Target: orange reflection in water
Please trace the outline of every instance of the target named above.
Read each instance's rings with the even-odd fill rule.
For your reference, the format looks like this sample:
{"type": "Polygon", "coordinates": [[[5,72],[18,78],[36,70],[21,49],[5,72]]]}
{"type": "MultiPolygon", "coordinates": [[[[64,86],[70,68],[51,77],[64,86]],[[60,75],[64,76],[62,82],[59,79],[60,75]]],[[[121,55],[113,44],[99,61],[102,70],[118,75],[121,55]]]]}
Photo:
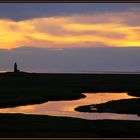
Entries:
{"type": "Polygon", "coordinates": [[[75,117],[80,118],[93,120],[94,119],[118,119],[135,120],[140,120],[140,117],[139,117],[136,115],[119,114],[113,113],[91,113],[77,112],[73,109],[79,106],[94,104],[103,103],[112,100],[124,99],[137,98],[127,95],[127,93],[82,93],[87,96],[86,97],[81,99],[69,101],[52,101],[41,104],[34,105],[30,105],[18,107],[12,108],[0,109],[0,113],[14,113],[33,114],[39,114],[57,116],[64,116],[75,117]]]}

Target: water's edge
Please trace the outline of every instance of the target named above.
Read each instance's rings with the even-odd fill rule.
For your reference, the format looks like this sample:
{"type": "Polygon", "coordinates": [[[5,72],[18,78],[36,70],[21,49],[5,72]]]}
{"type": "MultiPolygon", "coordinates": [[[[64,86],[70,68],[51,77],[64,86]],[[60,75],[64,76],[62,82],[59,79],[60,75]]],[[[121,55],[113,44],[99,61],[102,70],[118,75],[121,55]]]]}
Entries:
{"type": "Polygon", "coordinates": [[[75,111],[75,107],[76,108],[79,106],[83,106],[85,105],[103,103],[111,100],[126,99],[135,98],[131,96],[130,96],[126,93],[81,93],[86,97],[84,98],[79,99],[75,100],[59,101],[49,101],[45,103],[32,105],[20,106],[21,107],[8,108],[0,109],[0,113],[18,113],[27,114],[42,115],[59,116],[63,116],[79,118],[90,120],[108,119],[112,119],[131,120],[140,120],[140,117],[139,117],[136,115],[111,113],[91,113],[79,112],[75,111]]]}

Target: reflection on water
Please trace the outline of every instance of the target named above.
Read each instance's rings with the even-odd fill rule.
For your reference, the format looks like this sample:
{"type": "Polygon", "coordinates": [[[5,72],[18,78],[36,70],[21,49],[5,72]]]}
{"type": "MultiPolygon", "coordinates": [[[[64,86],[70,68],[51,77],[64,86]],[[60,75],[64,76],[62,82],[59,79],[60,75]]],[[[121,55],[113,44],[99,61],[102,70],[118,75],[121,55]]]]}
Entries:
{"type": "Polygon", "coordinates": [[[113,119],[132,120],[140,120],[140,117],[139,117],[136,115],[119,114],[115,113],[93,113],[77,112],[73,109],[79,106],[94,104],[106,102],[112,100],[125,99],[134,98],[136,98],[128,95],[126,94],[128,93],[84,93],[85,96],[86,94],[86,98],[78,99],[80,100],[66,101],[52,101],[41,104],[34,105],[30,105],[18,107],[12,108],[0,109],[0,113],[14,113],[33,114],[38,114],[56,116],[64,116],[81,118],[86,119],[92,120],[99,119],[113,119]]]}

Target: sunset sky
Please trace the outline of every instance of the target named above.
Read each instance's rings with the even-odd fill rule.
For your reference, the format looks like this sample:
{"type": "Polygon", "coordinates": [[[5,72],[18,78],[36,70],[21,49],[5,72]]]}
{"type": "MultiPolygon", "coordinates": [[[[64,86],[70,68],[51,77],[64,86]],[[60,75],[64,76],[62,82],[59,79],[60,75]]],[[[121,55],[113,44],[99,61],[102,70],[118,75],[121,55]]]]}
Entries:
{"type": "MultiPolygon", "coordinates": [[[[35,70],[39,69],[39,71],[43,69],[47,71],[49,65],[43,62],[43,60],[48,59],[51,61],[48,63],[54,63],[54,66],[51,66],[50,69],[65,69],[61,67],[61,63],[57,61],[53,62],[56,56],[57,55],[51,54],[50,50],[63,57],[60,51],[66,52],[69,54],[70,60],[73,54],[72,51],[76,50],[85,51],[90,49],[95,53],[94,49],[101,48],[123,48],[122,54],[126,50],[128,51],[127,47],[136,49],[136,47],[140,47],[140,3],[74,3],[16,3],[18,4],[10,3],[0,3],[0,66],[0,70],[5,69],[10,69],[10,64],[14,61],[19,61],[25,70],[29,66],[31,66],[34,62],[33,58],[37,55],[40,66],[37,66],[30,68],[35,70]],[[42,52],[47,52],[51,58],[46,57],[41,55],[42,49],[46,50],[42,52]],[[25,62],[26,56],[30,57],[30,62],[25,62]],[[20,59],[17,57],[21,56],[20,59]],[[3,60],[6,58],[8,60],[3,60]]],[[[75,70],[93,70],[93,68],[87,68],[87,66],[80,67],[75,70]]],[[[82,54],[78,51],[77,58],[82,58],[82,54]]],[[[116,68],[119,70],[123,70],[121,65],[116,68]]],[[[68,61],[63,62],[63,66],[66,66],[65,63],[68,63],[68,61]]],[[[96,70],[105,70],[103,68],[96,70]]],[[[79,64],[82,62],[79,59],[79,64]]],[[[134,58],[135,54],[131,57],[134,58]]],[[[115,70],[114,66],[111,67],[115,70]]],[[[75,64],[74,66],[69,66],[74,68],[75,64]]],[[[127,67],[123,69],[127,70],[127,67]]],[[[134,67],[135,71],[137,69],[134,67]]],[[[94,57],[90,59],[94,59],[94,57]]]]}

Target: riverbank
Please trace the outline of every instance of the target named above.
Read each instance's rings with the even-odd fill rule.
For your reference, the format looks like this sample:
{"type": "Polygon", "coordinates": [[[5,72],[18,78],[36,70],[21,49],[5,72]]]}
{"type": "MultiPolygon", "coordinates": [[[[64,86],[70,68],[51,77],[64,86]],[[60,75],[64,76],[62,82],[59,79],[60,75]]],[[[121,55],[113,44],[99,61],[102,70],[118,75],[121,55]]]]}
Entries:
{"type": "Polygon", "coordinates": [[[140,137],[140,132],[139,134],[140,126],[140,121],[131,121],[111,120],[93,120],[95,121],[66,117],[56,117],[44,115],[33,115],[13,114],[0,114],[0,137],[3,138],[107,138],[111,137],[116,138],[123,138],[121,137],[130,138],[136,138],[140,137]]]}
{"type": "Polygon", "coordinates": [[[66,78],[64,75],[64,79],[67,81],[61,81],[61,77],[58,75],[45,74],[41,74],[25,73],[14,73],[10,72],[12,73],[1,73],[0,76],[0,93],[1,91],[0,98],[0,108],[12,107],[26,105],[34,104],[38,104],[43,103],[49,101],[55,101],[70,100],[74,100],[86,97],[79,91],[81,91],[80,88],[72,84],[66,85],[65,84],[70,77],[67,79],[67,75],[66,78]],[[58,76],[59,78],[56,77],[58,76]]]}
{"type": "Polygon", "coordinates": [[[37,104],[44,103],[50,101],[60,101],[65,100],[65,101],[69,100],[73,100],[80,99],[86,97],[83,94],[76,91],[72,90],[68,88],[60,88],[58,89],[54,88],[35,87],[18,87],[14,86],[16,87],[9,87],[7,90],[5,87],[1,87],[0,90],[1,94],[0,95],[0,108],[14,107],[19,106],[26,105],[37,104]]]}
{"type": "Polygon", "coordinates": [[[75,108],[76,111],[83,112],[97,112],[112,113],[127,114],[135,114],[140,115],[140,98],[133,98],[135,99],[131,98],[133,99],[124,99],[112,101],[104,102],[106,103],[94,104],[90,105],[82,106],[75,108]]]}
{"type": "Polygon", "coordinates": [[[86,97],[80,93],[89,92],[137,92],[137,94],[140,90],[140,74],[50,74],[28,73],[15,73],[9,72],[11,73],[0,73],[0,107],[6,107],[13,106],[17,106],[35,103],[41,103],[45,101],[51,101],[70,100],[74,100],[86,97]],[[40,99],[41,97],[42,101],[40,99]]]}
{"type": "Polygon", "coordinates": [[[49,101],[47,100],[49,99],[42,97],[28,97],[30,96],[26,97],[17,97],[19,96],[11,97],[11,99],[8,95],[8,97],[1,97],[0,100],[0,108],[8,108],[20,106],[30,105],[37,104],[41,104],[49,101]]]}

